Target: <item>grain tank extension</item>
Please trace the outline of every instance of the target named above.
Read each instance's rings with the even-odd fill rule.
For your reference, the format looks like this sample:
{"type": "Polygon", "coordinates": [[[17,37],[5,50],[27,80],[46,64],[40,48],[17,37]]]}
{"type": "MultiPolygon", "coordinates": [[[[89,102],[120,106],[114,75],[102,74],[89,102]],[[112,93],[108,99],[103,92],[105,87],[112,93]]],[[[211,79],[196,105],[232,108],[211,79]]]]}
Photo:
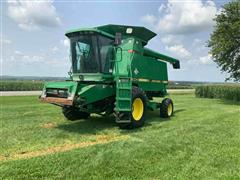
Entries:
{"type": "Polygon", "coordinates": [[[166,88],[168,84],[167,63],[172,64],[173,68],[180,69],[180,64],[178,60],[151,50],[145,47],[150,39],[157,35],[155,33],[143,27],[116,25],[105,25],[100,27],[76,29],[67,32],[66,35],[70,41],[70,46],[72,67],[69,80],[62,82],[49,82],[45,83],[42,94],[40,97],[41,101],[53,104],[62,107],[63,115],[69,120],[87,119],[93,113],[104,115],[114,114],[116,121],[120,128],[134,128],[143,126],[145,119],[145,114],[147,110],[154,110],[159,109],[161,117],[167,118],[173,115],[173,103],[171,99],[166,98],[161,102],[157,102],[152,99],[155,97],[163,97],[167,95],[166,88]]]}

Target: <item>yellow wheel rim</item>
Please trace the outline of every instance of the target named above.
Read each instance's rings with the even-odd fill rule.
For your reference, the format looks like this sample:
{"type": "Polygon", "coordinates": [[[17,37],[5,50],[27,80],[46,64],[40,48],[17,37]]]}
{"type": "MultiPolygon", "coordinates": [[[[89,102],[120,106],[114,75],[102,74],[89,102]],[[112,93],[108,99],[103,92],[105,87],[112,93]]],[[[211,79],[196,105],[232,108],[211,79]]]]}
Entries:
{"type": "Polygon", "coordinates": [[[172,114],[173,108],[172,104],[169,104],[168,107],[168,116],[171,116],[172,114]]]}
{"type": "Polygon", "coordinates": [[[138,98],[134,99],[134,100],[132,104],[132,117],[135,119],[133,120],[139,121],[141,118],[143,114],[144,110],[144,106],[142,101],[141,98],[138,98]]]}

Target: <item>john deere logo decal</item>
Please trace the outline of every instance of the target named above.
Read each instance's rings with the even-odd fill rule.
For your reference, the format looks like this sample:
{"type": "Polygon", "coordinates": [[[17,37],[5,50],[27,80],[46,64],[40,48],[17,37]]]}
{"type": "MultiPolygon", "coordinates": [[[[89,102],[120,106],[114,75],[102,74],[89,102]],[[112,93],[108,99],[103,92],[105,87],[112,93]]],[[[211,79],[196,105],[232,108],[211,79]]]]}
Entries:
{"type": "Polygon", "coordinates": [[[135,68],[134,72],[136,76],[139,72],[137,68],[135,68]]]}

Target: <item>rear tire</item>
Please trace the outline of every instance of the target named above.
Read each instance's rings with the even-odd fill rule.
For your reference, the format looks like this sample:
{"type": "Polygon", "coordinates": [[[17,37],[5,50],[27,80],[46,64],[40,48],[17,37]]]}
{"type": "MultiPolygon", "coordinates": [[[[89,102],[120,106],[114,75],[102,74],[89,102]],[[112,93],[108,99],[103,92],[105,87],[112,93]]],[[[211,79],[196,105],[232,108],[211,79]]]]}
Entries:
{"type": "Polygon", "coordinates": [[[132,112],[125,112],[122,118],[130,118],[132,122],[128,123],[119,123],[119,128],[124,129],[131,129],[138,128],[143,126],[145,122],[145,118],[146,108],[147,98],[144,92],[144,91],[137,87],[133,86],[132,91],[132,112]]]}
{"type": "Polygon", "coordinates": [[[171,99],[167,98],[163,99],[163,100],[160,106],[160,117],[167,118],[168,118],[173,115],[173,108],[174,110],[173,101],[171,99]]]}
{"type": "Polygon", "coordinates": [[[77,108],[73,107],[62,107],[62,112],[66,119],[71,120],[69,121],[74,121],[80,119],[87,119],[90,115],[89,113],[80,111],[77,108]]]}

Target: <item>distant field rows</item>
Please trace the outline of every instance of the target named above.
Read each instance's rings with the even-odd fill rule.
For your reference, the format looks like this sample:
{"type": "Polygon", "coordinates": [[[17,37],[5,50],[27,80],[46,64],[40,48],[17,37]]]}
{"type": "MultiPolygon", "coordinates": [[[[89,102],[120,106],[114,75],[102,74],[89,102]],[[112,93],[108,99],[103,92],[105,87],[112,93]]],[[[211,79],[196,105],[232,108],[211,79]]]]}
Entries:
{"type": "Polygon", "coordinates": [[[44,82],[42,81],[21,81],[13,80],[7,81],[3,80],[1,81],[0,82],[0,91],[26,91],[41,90],[43,87],[44,82]]]}
{"type": "MultiPolygon", "coordinates": [[[[0,96],[27,96],[36,95],[40,95],[42,91],[1,91],[0,94],[0,96]]],[[[194,93],[195,90],[193,89],[170,89],[169,91],[168,89],[168,93],[173,94],[181,94],[190,93],[194,93]]]]}
{"type": "MultiPolygon", "coordinates": [[[[22,80],[24,81],[16,80],[1,80],[0,83],[0,91],[33,91],[42,90],[44,83],[44,81],[37,81],[31,80],[33,81],[27,80],[22,80]]],[[[168,89],[190,89],[195,88],[190,84],[170,84],[168,87],[168,89]]]]}

